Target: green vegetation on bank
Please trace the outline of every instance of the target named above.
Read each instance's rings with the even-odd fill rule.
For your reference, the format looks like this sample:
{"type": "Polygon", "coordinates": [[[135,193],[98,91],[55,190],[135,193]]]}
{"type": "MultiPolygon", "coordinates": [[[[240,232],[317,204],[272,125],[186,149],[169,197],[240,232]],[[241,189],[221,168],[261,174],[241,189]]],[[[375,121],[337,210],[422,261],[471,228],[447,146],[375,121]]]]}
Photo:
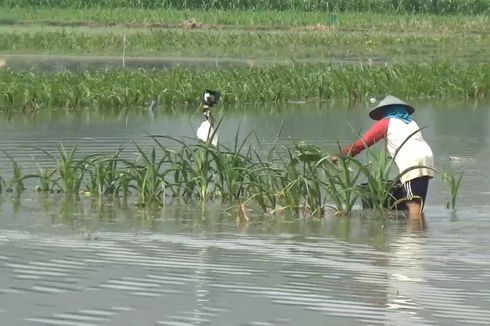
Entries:
{"type": "Polygon", "coordinates": [[[275,10],[280,11],[287,10],[339,12],[368,12],[391,13],[413,13],[450,14],[484,14],[490,12],[490,0],[403,0],[399,1],[385,0],[261,0],[216,0],[212,1],[192,0],[74,0],[0,0],[0,6],[11,7],[50,7],[73,8],[114,8],[127,7],[143,9],[169,8],[182,9],[228,9],[251,10],[275,10]]]}
{"type": "Polygon", "coordinates": [[[387,65],[350,65],[301,64],[297,65],[274,65],[269,67],[233,68],[206,70],[179,68],[155,71],[115,69],[100,71],[89,71],[81,73],[73,73],[66,71],[53,73],[0,70],[0,107],[4,109],[39,108],[127,108],[144,107],[149,100],[156,99],[168,110],[173,104],[194,103],[201,89],[212,88],[222,90],[224,103],[257,102],[280,102],[304,100],[311,101],[338,99],[355,101],[390,93],[395,93],[404,98],[430,98],[484,99],[489,97],[490,83],[490,64],[473,64],[459,65],[437,64],[387,65]]]}
{"type": "Polygon", "coordinates": [[[411,13],[391,15],[372,13],[347,12],[343,13],[327,13],[320,11],[313,11],[309,12],[294,10],[281,11],[259,10],[211,10],[160,8],[151,9],[117,8],[108,9],[104,8],[52,8],[38,7],[28,8],[16,7],[10,8],[0,7],[0,24],[18,24],[76,26],[110,26],[117,24],[136,27],[141,26],[150,28],[181,26],[185,22],[191,21],[197,23],[193,27],[221,29],[231,28],[286,29],[308,26],[327,25],[349,30],[370,29],[396,31],[440,31],[481,32],[489,29],[489,16],[482,13],[470,16],[461,14],[448,16],[411,13]]]}
{"type": "Polygon", "coordinates": [[[343,60],[368,60],[395,62],[427,62],[431,61],[490,62],[490,43],[489,34],[479,33],[458,33],[453,31],[413,32],[389,30],[379,31],[326,31],[314,32],[302,30],[296,31],[252,31],[230,30],[225,31],[168,29],[74,28],[45,27],[44,29],[19,27],[13,29],[9,27],[0,27],[0,52],[12,54],[17,53],[88,55],[122,56],[124,50],[125,56],[142,57],[198,57],[252,59],[258,59],[258,63],[268,60],[286,60],[315,62],[323,62],[343,60]]]}

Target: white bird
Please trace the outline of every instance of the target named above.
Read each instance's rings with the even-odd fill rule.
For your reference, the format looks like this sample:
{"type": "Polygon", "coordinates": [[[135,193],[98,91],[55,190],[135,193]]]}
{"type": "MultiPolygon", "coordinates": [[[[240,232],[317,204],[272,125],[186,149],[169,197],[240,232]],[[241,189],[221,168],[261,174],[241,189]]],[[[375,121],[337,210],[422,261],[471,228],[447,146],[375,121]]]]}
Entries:
{"type": "Polygon", "coordinates": [[[197,131],[197,135],[198,139],[204,142],[210,143],[214,146],[217,146],[218,142],[218,132],[215,126],[215,121],[212,115],[210,110],[213,105],[216,104],[219,98],[219,93],[215,91],[205,90],[203,93],[202,103],[203,105],[203,113],[206,119],[206,120],[202,122],[197,131]]]}
{"type": "Polygon", "coordinates": [[[152,119],[156,117],[158,110],[158,101],[156,100],[152,100],[148,107],[148,111],[149,115],[152,119]]]}
{"type": "Polygon", "coordinates": [[[218,140],[218,132],[214,127],[214,119],[211,114],[209,108],[205,108],[204,115],[206,118],[206,120],[202,122],[198,129],[197,130],[197,138],[204,142],[210,142],[213,146],[217,146],[218,140]]]}

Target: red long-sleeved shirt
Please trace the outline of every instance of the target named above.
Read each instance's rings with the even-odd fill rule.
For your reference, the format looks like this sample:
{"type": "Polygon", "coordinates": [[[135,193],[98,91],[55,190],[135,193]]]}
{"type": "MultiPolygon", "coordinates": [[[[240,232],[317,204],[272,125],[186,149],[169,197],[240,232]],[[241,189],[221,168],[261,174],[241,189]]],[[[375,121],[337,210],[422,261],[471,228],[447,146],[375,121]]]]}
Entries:
{"type": "Polygon", "coordinates": [[[377,142],[382,139],[386,137],[389,123],[390,119],[388,118],[383,118],[377,122],[358,139],[351,145],[347,146],[342,149],[342,153],[345,155],[351,154],[349,155],[355,156],[367,147],[369,147],[377,142]]]}

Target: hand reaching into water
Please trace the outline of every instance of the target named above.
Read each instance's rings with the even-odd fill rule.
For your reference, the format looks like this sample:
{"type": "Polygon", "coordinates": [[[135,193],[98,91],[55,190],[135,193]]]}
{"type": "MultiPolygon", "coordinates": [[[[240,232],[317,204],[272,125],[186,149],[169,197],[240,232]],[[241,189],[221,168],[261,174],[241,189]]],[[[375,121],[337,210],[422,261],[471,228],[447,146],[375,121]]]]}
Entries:
{"type": "Polygon", "coordinates": [[[336,155],[331,155],[330,157],[329,155],[329,159],[332,163],[337,164],[338,162],[338,156],[336,155]]]}

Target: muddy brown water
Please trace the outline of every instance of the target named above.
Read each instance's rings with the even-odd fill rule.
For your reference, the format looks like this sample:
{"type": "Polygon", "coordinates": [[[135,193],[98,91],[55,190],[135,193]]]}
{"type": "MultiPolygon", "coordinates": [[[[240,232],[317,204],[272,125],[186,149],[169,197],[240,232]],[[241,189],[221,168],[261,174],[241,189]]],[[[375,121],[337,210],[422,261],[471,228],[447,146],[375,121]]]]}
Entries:
{"type": "MultiPolygon", "coordinates": [[[[490,144],[488,104],[448,103],[437,101],[419,101],[415,115],[435,153],[437,168],[465,173],[455,212],[444,208],[449,195],[447,186],[437,177],[431,182],[424,226],[401,219],[383,219],[367,214],[357,214],[350,218],[337,218],[329,214],[323,219],[296,219],[285,216],[272,218],[253,214],[250,222],[236,225],[234,215],[221,205],[212,203],[203,208],[197,203],[170,203],[160,210],[144,210],[133,206],[82,199],[77,201],[60,195],[40,194],[28,189],[18,198],[9,193],[0,195],[0,318],[3,325],[365,325],[487,325],[490,319],[490,253],[489,172],[490,144]]],[[[53,110],[35,115],[3,115],[0,121],[0,146],[28,171],[48,162],[33,145],[53,152],[61,141],[67,148],[79,143],[81,153],[109,152],[124,144],[126,156],[135,155],[134,141],[148,149],[155,145],[147,134],[167,134],[193,142],[195,130],[202,119],[199,114],[151,114],[142,110],[119,116],[84,112],[76,114],[53,110]]],[[[344,144],[351,141],[356,131],[366,129],[370,124],[364,107],[348,108],[330,104],[291,104],[284,107],[258,109],[244,106],[231,111],[222,110],[216,113],[225,117],[220,133],[220,142],[231,146],[236,133],[242,137],[254,130],[260,142],[251,139],[258,148],[270,147],[282,126],[279,141],[286,145],[302,140],[335,152],[337,140],[344,144]]],[[[1,176],[10,175],[11,166],[5,155],[0,155],[1,176]]]]}

